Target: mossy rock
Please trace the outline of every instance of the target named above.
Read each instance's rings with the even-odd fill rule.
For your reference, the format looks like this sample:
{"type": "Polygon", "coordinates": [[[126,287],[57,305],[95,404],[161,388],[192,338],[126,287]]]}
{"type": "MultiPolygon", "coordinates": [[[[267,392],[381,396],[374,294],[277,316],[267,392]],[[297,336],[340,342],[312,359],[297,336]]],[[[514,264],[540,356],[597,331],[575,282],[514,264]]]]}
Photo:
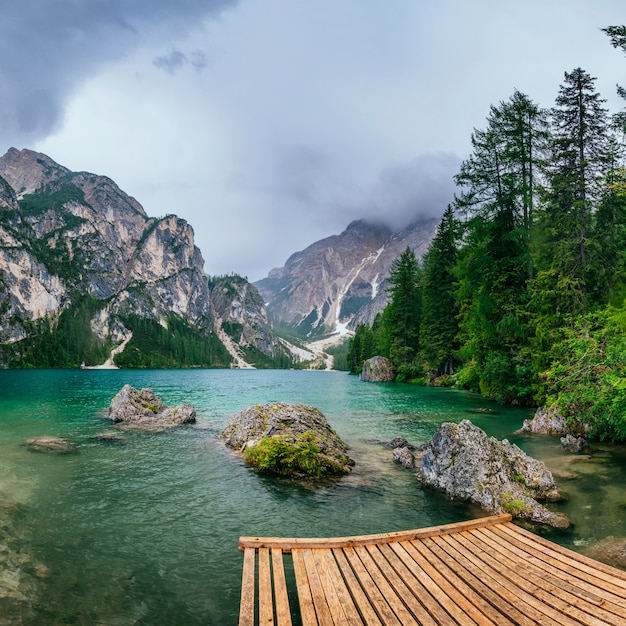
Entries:
{"type": "Polygon", "coordinates": [[[347,474],[355,462],[346,455],[348,447],[329,425],[323,414],[315,408],[307,405],[278,402],[251,406],[231,418],[221,435],[228,446],[242,452],[246,461],[261,471],[277,475],[311,479],[347,474]]]}

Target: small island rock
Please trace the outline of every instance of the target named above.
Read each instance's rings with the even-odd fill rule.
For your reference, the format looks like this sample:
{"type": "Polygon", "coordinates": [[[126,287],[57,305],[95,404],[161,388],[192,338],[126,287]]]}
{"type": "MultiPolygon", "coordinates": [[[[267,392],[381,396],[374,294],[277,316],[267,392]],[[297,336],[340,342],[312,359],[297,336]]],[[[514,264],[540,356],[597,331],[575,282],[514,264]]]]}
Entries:
{"type": "Polygon", "coordinates": [[[35,452],[40,452],[54,454],[69,454],[77,451],[76,443],[68,439],[54,436],[41,436],[30,438],[24,442],[28,450],[35,452]]]}
{"type": "Polygon", "coordinates": [[[579,436],[587,436],[589,429],[589,424],[579,424],[569,423],[566,417],[561,414],[555,407],[550,408],[538,408],[533,418],[524,420],[522,427],[515,434],[535,434],[561,436],[572,434],[579,436]]]}
{"type": "Polygon", "coordinates": [[[113,399],[108,409],[107,417],[117,424],[121,424],[142,430],[162,430],[196,422],[196,411],[190,404],[183,404],[173,407],[166,406],[160,398],[150,389],[144,389],[138,390],[127,384],[120,391],[113,399]]]}
{"type": "Polygon", "coordinates": [[[389,359],[381,356],[374,356],[363,363],[362,371],[360,377],[361,381],[372,382],[391,382],[395,381],[395,375],[392,363],[389,359]]]}
{"type": "Polygon", "coordinates": [[[324,415],[318,409],[306,405],[278,402],[251,406],[232,417],[220,435],[227,446],[243,452],[247,460],[260,469],[275,474],[311,478],[317,478],[327,475],[348,473],[355,462],[346,455],[348,447],[329,425],[324,415]],[[297,459],[304,459],[305,468],[297,459]],[[264,457],[258,458],[262,449],[264,457]]]}
{"type": "Polygon", "coordinates": [[[570,524],[566,515],[551,512],[536,499],[555,501],[560,498],[552,475],[543,462],[530,457],[518,447],[505,440],[498,441],[465,419],[458,424],[448,423],[442,424],[426,447],[420,470],[421,481],[425,484],[444,491],[453,499],[469,500],[477,504],[487,511],[495,514],[507,512],[515,517],[563,528],[570,524]]]}

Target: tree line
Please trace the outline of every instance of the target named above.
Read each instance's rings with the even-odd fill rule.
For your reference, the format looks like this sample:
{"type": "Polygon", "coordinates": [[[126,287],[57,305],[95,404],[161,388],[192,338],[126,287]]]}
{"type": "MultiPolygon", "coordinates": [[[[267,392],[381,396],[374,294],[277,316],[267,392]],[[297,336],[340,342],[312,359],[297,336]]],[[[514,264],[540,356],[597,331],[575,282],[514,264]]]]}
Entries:
{"type": "MultiPolygon", "coordinates": [[[[518,90],[507,100],[490,107],[484,128],[473,130],[470,156],[463,161],[455,178],[458,192],[444,213],[434,239],[420,264],[409,248],[393,263],[389,278],[389,303],[371,326],[359,325],[348,349],[348,364],[352,371],[359,371],[364,360],[378,353],[391,359],[400,381],[414,380],[443,385],[457,385],[509,405],[554,407],[571,420],[590,424],[596,436],[626,440],[626,174],[623,141],[626,125],[626,112],[610,116],[591,76],[580,67],[565,73],[552,109],[544,109],[518,90]]],[[[626,51],[626,26],[604,28],[613,46],[626,51]]],[[[618,93],[626,99],[626,90],[618,86],[618,93]]]]}

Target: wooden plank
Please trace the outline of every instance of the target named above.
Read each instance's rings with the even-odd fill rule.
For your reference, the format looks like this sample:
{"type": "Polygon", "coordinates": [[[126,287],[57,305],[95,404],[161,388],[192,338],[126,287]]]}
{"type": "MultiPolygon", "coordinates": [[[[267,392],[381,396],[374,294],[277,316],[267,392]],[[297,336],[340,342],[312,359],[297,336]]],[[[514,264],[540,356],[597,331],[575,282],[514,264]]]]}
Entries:
{"type": "Polygon", "coordinates": [[[320,625],[327,626],[331,626],[335,623],[329,606],[327,600],[324,588],[322,584],[321,577],[315,564],[314,555],[312,551],[308,549],[303,549],[302,553],[312,597],[318,621],[320,625]]]}
{"type": "Polygon", "coordinates": [[[259,592],[259,624],[263,626],[274,626],[273,598],[271,579],[269,548],[260,548],[258,551],[258,570],[259,592]]]}
{"type": "MultiPolygon", "coordinates": [[[[408,610],[404,603],[401,595],[395,590],[387,579],[385,572],[380,568],[384,567],[382,561],[378,563],[374,561],[366,546],[357,546],[352,549],[358,556],[387,602],[393,611],[395,616],[399,619],[403,626],[413,625],[418,626],[418,623],[408,610]]],[[[405,585],[406,593],[410,593],[405,585]]]]}
{"type": "Polygon", "coordinates": [[[574,585],[554,577],[547,573],[545,569],[538,568],[527,560],[517,558],[515,554],[488,537],[481,531],[468,531],[467,535],[476,546],[487,553],[498,563],[506,562],[506,569],[511,570],[510,564],[514,565],[515,575],[524,579],[526,583],[540,586],[541,590],[537,595],[560,610],[585,624],[614,624],[616,616],[602,606],[606,601],[596,594],[582,593],[574,585]]]}
{"type": "Polygon", "coordinates": [[[255,564],[256,550],[253,548],[246,548],[244,552],[244,559],[242,577],[242,583],[240,605],[239,626],[254,626],[255,602],[255,564]]]}
{"type": "Polygon", "coordinates": [[[321,586],[323,590],[326,603],[332,617],[332,623],[338,626],[348,626],[348,621],[344,612],[343,607],[336,590],[332,575],[328,570],[324,556],[324,553],[328,550],[318,549],[312,549],[310,552],[321,586]]]}
{"type": "Polygon", "coordinates": [[[449,615],[448,620],[452,623],[458,623],[476,625],[476,611],[474,608],[473,615],[465,614],[461,608],[457,604],[456,600],[451,598],[446,591],[440,587],[437,582],[437,576],[432,577],[432,569],[422,562],[419,552],[417,552],[412,542],[401,542],[400,546],[414,562],[416,567],[411,570],[435,599],[440,606],[444,608],[449,615]]]}
{"type": "MultiPolygon", "coordinates": [[[[408,558],[405,552],[398,548],[400,544],[396,542],[388,544],[384,544],[378,547],[385,556],[390,565],[401,578],[410,590],[410,594],[419,606],[408,605],[420,624],[427,625],[444,623],[449,620],[449,616],[414,575],[395,551],[399,549],[408,558]]],[[[416,565],[411,561],[411,566],[416,565]]]]}
{"type": "Polygon", "coordinates": [[[580,626],[580,623],[560,614],[549,607],[547,611],[543,602],[538,601],[533,594],[512,584],[496,570],[467,548],[460,535],[456,534],[431,539],[443,547],[454,558],[462,557],[472,563],[481,579],[490,587],[496,590],[499,595],[505,598],[508,603],[522,607],[525,614],[539,624],[560,624],[564,626],[580,626]]]}
{"type": "Polygon", "coordinates": [[[342,611],[348,624],[356,626],[364,623],[360,615],[340,570],[332,550],[316,550],[321,560],[318,566],[318,570],[322,568],[329,580],[328,584],[332,586],[334,590],[342,611]]]}
{"type": "Polygon", "coordinates": [[[536,574],[546,576],[548,580],[566,590],[581,596],[589,603],[612,613],[622,619],[626,619],[626,597],[617,595],[610,589],[607,582],[604,587],[598,586],[597,581],[589,582],[590,576],[579,577],[577,571],[570,567],[559,567],[560,562],[545,554],[531,549],[527,550],[508,538],[490,530],[484,530],[481,536],[493,543],[495,550],[499,551],[501,555],[513,554],[524,561],[528,566],[533,568],[536,574]],[[501,541],[506,541],[506,548],[502,546],[501,541]]]}
{"type": "Polygon", "coordinates": [[[292,622],[287,590],[282,553],[281,548],[272,548],[271,551],[275,602],[276,618],[277,626],[292,626],[292,622]]]}
{"type": "Polygon", "coordinates": [[[568,566],[573,567],[592,576],[597,579],[608,582],[620,587],[626,595],[626,572],[597,561],[585,556],[553,543],[541,537],[512,524],[506,524],[502,526],[502,530],[518,538],[531,546],[535,546],[540,545],[553,556],[568,566]]]}
{"type": "Polygon", "coordinates": [[[455,523],[419,529],[378,534],[329,538],[297,538],[261,537],[240,537],[238,549],[243,550],[247,547],[280,547],[286,554],[293,548],[331,548],[347,546],[355,546],[379,543],[386,543],[457,532],[461,532],[465,530],[509,522],[513,518],[508,514],[502,514],[455,523]]]}
{"type": "Polygon", "coordinates": [[[541,545],[529,543],[516,533],[508,533],[501,527],[497,529],[489,529],[489,536],[493,535],[506,543],[509,549],[518,551],[529,559],[534,559],[553,574],[569,580],[574,576],[580,585],[591,590],[596,590],[600,589],[603,594],[607,594],[611,601],[620,606],[626,607],[626,592],[619,583],[619,580],[607,580],[608,574],[604,573],[602,579],[578,568],[579,563],[566,563],[562,560],[555,558],[551,551],[541,545]]]}
{"type": "Polygon", "coordinates": [[[318,622],[312,597],[305,565],[303,555],[301,550],[293,550],[292,556],[301,617],[303,626],[318,626],[318,622]]]}
{"type": "Polygon", "coordinates": [[[425,546],[423,541],[418,540],[409,543],[414,552],[414,558],[429,577],[449,598],[457,604],[462,611],[480,625],[494,625],[503,626],[507,624],[514,624],[507,617],[495,609],[472,589],[458,576],[448,568],[447,564],[425,546]]]}
{"type": "Polygon", "coordinates": [[[405,604],[419,624],[423,626],[427,624],[435,625],[436,623],[422,603],[420,592],[423,588],[409,572],[408,575],[403,576],[407,571],[390,546],[395,544],[382,544],[378,546],[366,546],[362,548],[368,551],[370,555],[395,591],[405,604]]]}
{"type": "Polygon", "coordinates": [[[475,602],[481,605],[484,601],[491,610],[485,609],[485,613],[493,616],[496,623],[510,618],[516,624],[520,626],[531,626],[537,622],[521,612],[516,605],[510,602],[485,583],[482,576],[483,572],[457,552],[452,557],[439,543],[427,538],[415,543],[416,549],[420,546],[424,549],[435,555],[447,566],[447,570],[442,568],[442,572],[447,576],[452,575],[451,582],[462,588],[462,584],[466,584],[476,596],[475,602]]]}
{"type": "Polygon", "coordinates": [[[566,618],[570,619],[572,623],[582,623],[588,626],[615,626],[610,623],[586,615],[575,606],[567,603],[558,595],[552,594],[546,581],[536,577],[526,568],[517,563],[515,569],[510,569],[507,563],[503,563],[501,559],[495,558],[468,533],[456,535],[449,538],[464,544],[466,548],[474,553],[494,571],[501,575],[501,584],[510,589],[517,589],[526,593],[526,597],[531,599],[535,606],[549,617],[557,622],[566,618]]]}
{"type": "Polygon", "coordinates": [[[361,561],[358,555],[353,547],[345,547],[342,551],[359,581],[362,589],[383,624],[387,626],[403,626],[393,610],[388,603],[386,598],[377,585],[371,574],[361,561]]]}
{"type": "Polygon", "coordinates": [[[357,608],[363,622],[368,626],[383,626],[376,612],[373,608],[358,579],[355,575],[350,564],[342,550],[339,548],[331,550],[349,592],[357,608]]]}

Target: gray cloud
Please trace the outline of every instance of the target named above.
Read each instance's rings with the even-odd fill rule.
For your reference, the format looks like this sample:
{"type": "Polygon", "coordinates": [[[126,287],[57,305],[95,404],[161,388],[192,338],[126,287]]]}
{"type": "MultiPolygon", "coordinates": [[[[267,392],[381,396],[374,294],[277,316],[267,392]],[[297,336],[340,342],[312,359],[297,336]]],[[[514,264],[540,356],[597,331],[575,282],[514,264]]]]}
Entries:
{"type": "Polygon", "coordinates": [[[207,64],[206,54],[200,50],[192,52],[189,56],[179,50],[172,50],[169,54],[155,58],[153,61],[154,66],[172,75],[185,66],[190,65],[197,71],[203,70],[207,64]]]}
{"type": "MultiPolygon", "coordinates": [[[[79,2],[73,0],[5,0],[2,4],[2,15],[0,21],[0,78],[4,94],[0,102],[0,139],[5,146],[14,144],[27,146],[57,130],[62,122],[64,109],[69,99],[85,80],[92,77],[109,62],[120,59],[140,45],[149,34],[164,29],[180,35],[197,25],[198,20],[215,15],[236,4],[236,0],[93,0],[79,2]]],[[[185,60],[198,70],[207,63],[202,53],[193,53],[185,60]]]]}

